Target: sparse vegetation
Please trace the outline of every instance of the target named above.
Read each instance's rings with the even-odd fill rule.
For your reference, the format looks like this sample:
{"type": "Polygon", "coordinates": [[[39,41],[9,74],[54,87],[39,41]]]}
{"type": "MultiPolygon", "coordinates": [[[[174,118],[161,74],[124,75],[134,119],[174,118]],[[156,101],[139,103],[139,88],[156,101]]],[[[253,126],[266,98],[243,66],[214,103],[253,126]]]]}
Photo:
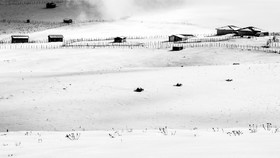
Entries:
{"type": "Polygon", "coordinates": [[[257,133],[258,129],[258,126],[254,124],[249,124],[249,129],[250,133],[257,133]]]}
{"type": "Polygon", "coordinates": [[[159,131],[164,135],[168,135],[168,129],[166,125],[165,127],[161,128],[159,128],[159,131]]]}
{"type": "Polygon", "coordinates": [[[250,133],[256,133],[261,130],[264,129],[262,130],[266,131],[273,133],[277,133],[280,132],[278,127],[277,126],[273,126],[273,124],[271,123],[267,123],[265,124],[258,125],[256,124],[249,124],[249,129],[250,133]]]}
{"type": "Polygon", "coordinates": [[[69,133],[71,134],[67,134],[65,137],[70,140],[74,141],[75,140],[79,140],[81,135],[81,133],[69,133]]]}
{"type": "Polygon", "coordinates": [[[168,135],[175,136],[177,132],[175,129],[174,131],[168,130],[168,128],[166,125],[165,127],[159,128],[160,133],[166,136],[168,135]]]}
{"type": "Polygon", "coordinates": [[[243,135],[243,132],[239,130],[234,130],[230,132],[228,132],[226,133],[230,136],[239,136],[243,135]]]}

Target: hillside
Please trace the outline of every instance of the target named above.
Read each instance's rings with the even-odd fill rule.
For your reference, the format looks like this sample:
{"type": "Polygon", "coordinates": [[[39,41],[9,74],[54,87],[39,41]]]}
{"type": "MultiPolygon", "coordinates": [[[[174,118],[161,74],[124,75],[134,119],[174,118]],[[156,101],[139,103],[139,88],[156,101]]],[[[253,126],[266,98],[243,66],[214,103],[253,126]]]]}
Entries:
{"type": "MultiPolygon", "coordinates": [[[[269,0],[266,4],[259,2],[243,1],[241,6],[238,2],[232,2],[228,5],[222,1],[217,0],[210,3],[203,1],[195,1],[174,2],[170,1],[170,5],[166,4],[168,1],[164,1],[164,5],[158,2],[150,3],[154,8],[147,7],[144,2],[137,7],[135,4],[128,0],[124,0],[118,3],[123,3],[122,7],[107,3],[98,3],[94,1],[60,1],[57,8],[53,9],[45,9],[45,1],[42,0],[35,4],[17,5],[0,5],[0,19],[13,20],[25,20],[29,19],[33,21],[55,22],[53,29],[41,34],[58,33],[62,33],[66,36],[72,36],[73,28],[80,38],[91,36],[100,36],[133,35],[166,35],[180,33],[209,34],[215,33],[215,28],[229,24],[233,24],[241,27],[250,26],[256,26],[268,31],[277,31],[279,25],[272,17],[278,13],[274,0],[269,0]],[[64,28],[57,28],[64,18],[72,18],[77,24],[64,28]],[[79,24],[81,22],[86,22],[88,21],[94,21],[86,24],[79,24]],[[123,7],[130,8],[124,11],[123,7]],[[100,20],[105,20],[105,23],[100,22],[100,20]],[[247,6],[253,6],[249,9],[247,6]]],[[[5,37],[13,33],[19,32],[24,33],[41,31],[53,28],[47,23],[39,23],[34,26],[34,31],[32,31],[32,27],[24,26],[30,29],[23,31],[18,31],[21,24],[23,26],[27,24],[13,23],[1,25],[1,29],[8,33],[5,37]],[[12,29],[12,31],[7,30],[12,29]]],[[[27,2],[34,2],[31,0],[24,0],[27,2]]]]}

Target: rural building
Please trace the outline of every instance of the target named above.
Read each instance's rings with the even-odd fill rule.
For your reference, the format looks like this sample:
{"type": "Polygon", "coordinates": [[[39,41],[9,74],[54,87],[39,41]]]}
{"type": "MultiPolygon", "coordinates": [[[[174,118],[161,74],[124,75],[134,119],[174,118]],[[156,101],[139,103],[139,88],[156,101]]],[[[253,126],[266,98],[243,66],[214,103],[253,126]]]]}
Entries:
{"type": "Polygon", "coordinates": [[[184,41],[190,38],[190,37],[194,37],[194,35],[188,34],[176,34],[178,35],[173,35],[169,36],[169,42],[175,42],[184,41]]]}
{"type": "Polygon", "coordinates": [[[10,42],[15,43],[28,43],[29,41],[29,36],[25,35],[12,35],[11,37],[12,41],[10,42]]]}
{"type": "Polygon", "coordinates": [[[172,49],[172,51],[180,51],[184,49],[183,46],[173,46],[172,49]]]}
{"type": "Polygon", "coordinates": [[[264,31],[258,28],[251,26],[247,27],[246,27],[238,30],[238,35],[241,36],[259,36],[257,37],[262,36],[269,36],[269,32],[264,31]]]}
{"type": "Polygon", "coordinates": [[[64,35],[49,35],[48,38],[48,42],[63,42],[64,37],[62,36],[64,35]]]}
{"type": "Polygon", "coordinates": [[[230,34],[237,34],[237,31],[242,28],[232,25],[227,25],[229,26],[219,27],[221,28],[216,28],[217,32],[217,34],[218,36],[230,34]]]}
{"type": "Polygon", "coordinates": [[[118,37],[114,38],[114,43],[122,43],[126,42],[126,40],[127,38],[122,36],[120,37],[118,37]]]}
{"type": "Polygon", "coordinates": [[[68,18],[65,18],[63,21],[63,22],[68,24],[73,23],[73,20],[68,18]]]}
{"type": "Polygon", "coordinates": [[[46,8],[50,9],[55,8],[56,8],[56,4],[52,2],[48,3],[46,3],[46,8]]]}
{"type": "Polygon", "coordinates": [[[256,36],[256,32],[255,32],[252,30],[248,28],[243,28],[239,30],[238,31],[238,35],[242,37],[243,36],[256,36]]]}

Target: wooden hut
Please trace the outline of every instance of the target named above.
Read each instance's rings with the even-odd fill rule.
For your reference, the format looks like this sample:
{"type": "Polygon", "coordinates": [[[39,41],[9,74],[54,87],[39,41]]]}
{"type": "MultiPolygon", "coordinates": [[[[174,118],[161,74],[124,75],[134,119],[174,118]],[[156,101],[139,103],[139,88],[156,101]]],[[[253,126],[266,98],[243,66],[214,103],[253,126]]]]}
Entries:
{"type": "Polygon", "coordinates": [[[216,28],[217,32],[217,34],[218,36],[230,34],[235,34],[239,33],[237,31],[242,28],[232,25],[226,25],[228,26],[220,27],[221,28],[216,28]]]}
{"type": "Polygon", "coordinates": [[[118,37],[115,37],[114,39],[114,43],[123,43],[127,41],[126,39],[128,39],[126,37],[122,36],[118,37]]]}
{"type": "Polygon", "coordinates": [[[176,47],[175,44],[172,48],[172,51],[180,51],[184,49],[184,47],[182,46],[177,45],[176,47]]]}
{"type": "Polygon", "coordinates": [[[48,38],[48,42],[63,42],[64,37],[62,36],[64,35],[49,35],[48,38]]]}
{"type": "Polygon", "coordinates": [[[29,41],[29,36],[25,35],[12,35],[11,38],[12,39],[11,42],[14,43],[28,43],[29,41]]]}
{"type": "Polygon", "coordinates": [[[50,3],[46,3],[46,8],[49,9],[56,8],[56,4],[53,2],[48,2],[50,3]]]}
{"type": "Polygon", "coordinates": [[[265,36],[269,36],[269,32],[265,31],[263,31],[263,30],[256,27],[250,26],[248,27],[246,27],[238,30],[238,35],[241,36],[258,36],[256,37],[265,36]]]}
{"type": "Polygon", "coordinates": [[[73,23],[73,20],[68,18],[66,18],[62,21],[65,23],[69,24],[73,23]]]}
{"type": "Polygon", "coordinates": [[[190,37],[194,37],[194,35],[188,34],[176,34],[178,35],[173,35],[169,36],[169,42],[177,42],[184,41],[190,38],[190,37]]]}

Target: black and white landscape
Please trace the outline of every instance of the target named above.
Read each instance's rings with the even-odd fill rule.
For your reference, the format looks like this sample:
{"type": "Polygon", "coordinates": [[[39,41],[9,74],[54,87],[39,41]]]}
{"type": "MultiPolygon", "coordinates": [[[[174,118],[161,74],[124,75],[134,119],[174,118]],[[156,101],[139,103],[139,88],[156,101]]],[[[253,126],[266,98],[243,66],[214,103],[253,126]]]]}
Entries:
{"type": "Polygon", "coordinates": [[[101,158],[121,157],[126,158],[184,158],[188,157],[197,158],[205,157],[210,158],[267,158],[278,158],[280,154],[280,45],[279,2],[275,0],[238,0],[232,1],[224,0],[55,0],[0,0],[0,157],[31,158],[90,158],[94,157],[101,158]]]}

